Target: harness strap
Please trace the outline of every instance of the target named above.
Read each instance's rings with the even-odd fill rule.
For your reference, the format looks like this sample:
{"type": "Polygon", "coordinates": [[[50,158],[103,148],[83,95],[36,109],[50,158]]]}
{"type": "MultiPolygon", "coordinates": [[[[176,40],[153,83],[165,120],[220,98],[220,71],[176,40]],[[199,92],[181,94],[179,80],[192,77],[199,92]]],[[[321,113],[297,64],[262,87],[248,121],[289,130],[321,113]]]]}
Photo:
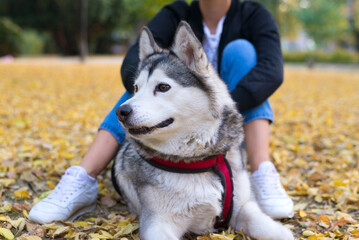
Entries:
{"type": "Polygon", "coordinates": [[[217,216],[216,222],[214,227],[218,229],[224,227],[228,224],[232,214],[232,209],[233,191],[232,174],[230,166],[224,157],[224,155],[219,155],[219,156],[205,160],[201,161],[186,163],[185,161],[181,160],[177,162],[173,162],[168,160],[164,160],[159,158],[150,158],[152,159],[143,158],[151,165],[162,170],[177,173],[181,173],[188,174],[208,172],[208,171],[212,170],[220,177],[224,190],[222,197],[222,211],[221,216],[217,216]]]}
{"type": "Polygon", "coordinates": [[[221,217],[217,217],[216,223],[215,224],[215,228],[220,228],[228,225],[232,215],[233,205],[233,191],[232,172],[230,166],[227,161],[223,156],[224,155],[220,155],[219,158],[221,158],[220,161],[217,161],[217,164],[213,166],[213,170],[220,176],[222,184],[224,188],[224,191],[222,195],[222,202],[223,204],[221,217]]]}

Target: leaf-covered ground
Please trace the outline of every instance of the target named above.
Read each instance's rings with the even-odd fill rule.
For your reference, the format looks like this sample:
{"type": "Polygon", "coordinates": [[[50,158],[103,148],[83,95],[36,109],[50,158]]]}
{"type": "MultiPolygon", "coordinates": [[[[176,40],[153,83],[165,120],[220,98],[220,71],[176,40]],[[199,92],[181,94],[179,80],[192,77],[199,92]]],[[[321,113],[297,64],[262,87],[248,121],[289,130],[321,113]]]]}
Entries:
{"type": "MultiPolygon", "coordinates": [[[[68,166],[78,164],[92,141],[103,118],[123,92],[118,65],[82,64],[58,64],[29,65],[16,63],[0,65],[0,238],[37,239],[63,238],[70,239],[138,239],[138,220],[128,212],[122,200],[118,197],[110,183],[108,170],[99,177],[99,197],[96,212],[84,216],[74,222],[60,222],[44,225],[40,225],[30,222],[27,218],[32,205],[47,195],[53,189],[68,166]]],[[[281,175],[283,183],[295,203],[295,218],[282,220],[283,224],[292,229],[297,239],[359,239],[359,154],[359,71],[310,70],[290,68],[286,69],[285,82],[271,99],[276,118],[271,135],[271,156],[281,175]]],[[[186,239],[250,239],[242,234],[229,229],[223,233],[200,236],[186,235],[186,239]]]]}

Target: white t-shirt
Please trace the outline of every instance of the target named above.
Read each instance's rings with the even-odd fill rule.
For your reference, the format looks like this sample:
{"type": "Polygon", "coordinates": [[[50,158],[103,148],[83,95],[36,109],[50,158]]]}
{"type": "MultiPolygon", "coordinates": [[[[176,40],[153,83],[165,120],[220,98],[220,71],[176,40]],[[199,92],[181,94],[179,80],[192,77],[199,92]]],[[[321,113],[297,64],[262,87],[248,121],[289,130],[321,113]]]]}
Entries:
{"type": "Polygon", "coordinates": [[[211,34],[209,28],[205,25],[207,24],[203,23],[204,31],[203,48],[206,53],[209,60],[217,72],[218,56],[218,48],[223,28],[223,24],[226,16],[223,16],[218,23],[215,34],[211,34]]]}

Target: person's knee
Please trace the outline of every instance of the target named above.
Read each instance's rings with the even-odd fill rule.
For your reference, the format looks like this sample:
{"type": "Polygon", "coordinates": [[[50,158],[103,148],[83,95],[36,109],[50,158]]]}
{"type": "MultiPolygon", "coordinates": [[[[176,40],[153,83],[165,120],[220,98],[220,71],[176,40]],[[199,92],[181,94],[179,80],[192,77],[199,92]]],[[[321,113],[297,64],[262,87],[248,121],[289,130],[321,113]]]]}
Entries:
{"type": "Polygon", "coordinates": [[[255,48],[252,43],[245,39],[237,39],[227,44],[223,51],[223,55],[222,57],[224,61],[235,61],[241,64],[245,63],[249,65],[253,66],[256,64],[257,60],[257,54],[255,48]]]}

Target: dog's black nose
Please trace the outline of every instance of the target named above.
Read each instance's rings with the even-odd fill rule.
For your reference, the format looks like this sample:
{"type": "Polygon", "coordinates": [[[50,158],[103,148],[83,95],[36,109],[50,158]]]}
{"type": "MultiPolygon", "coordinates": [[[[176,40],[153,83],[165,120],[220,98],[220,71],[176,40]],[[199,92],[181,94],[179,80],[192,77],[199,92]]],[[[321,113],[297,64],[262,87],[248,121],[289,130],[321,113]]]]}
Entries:
{"type": "Polygon", "coordinates": [[[123,105],[118,108],[117,107],[116,113],[118,117],[118,119],[122,122],[126,121],[129,116],[130,116],[132,112],[132,108],[128,105],[123,105]]]}

